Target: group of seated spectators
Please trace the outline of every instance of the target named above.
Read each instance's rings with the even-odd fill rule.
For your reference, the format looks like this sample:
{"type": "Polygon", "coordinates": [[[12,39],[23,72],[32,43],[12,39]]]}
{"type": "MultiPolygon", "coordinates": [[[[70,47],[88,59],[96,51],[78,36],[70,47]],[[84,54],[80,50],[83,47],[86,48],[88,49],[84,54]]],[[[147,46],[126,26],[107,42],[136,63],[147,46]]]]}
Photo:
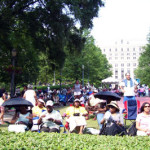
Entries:
{"type": "MultiPolygon", "coordinates": [[[[60,126],[63,122],[63,120],[61,115],[58,110],[54,110],[53,103],[54,102],[50,100],[45,103],[42,99],[38,99],[38,105],[33,107],[32,110],[32,115],[31,113],[26,110],[28,110],[26,106],[21,106],[19,107],[11,121],[11,123],[19,125],[24,125],[22,126],[24,130],[29,129],[31,124],[32,124],[32,128],[34,125],[34,118],[37,118],[36,122],[39,127],[38,130],[41,132],[55,132],[59,133],[60,131],[60,126]]],[[[124,120],[122,112],[120,112],[120,109],[116,101],[111,101],[110,103],[106,105],[105,109],[104,114],[100,122],[99,122],[102,126],[100,129],[100,134],[103,135],[114,135],[118,134],[122,135],[127,134],[126,130],[124,126],[124,120]]],[[[74,131],[79,134],[83,134],[83,131],[87,124],[85,117],[89,114],[88,113],[84,107],[80,105],[80,100],[76,98],[73,104],[74,105],[69,106],[66,111],[66,124],[65,126],[71,134],[74,131]]],[[[136,123],[137,135],[143,136],[150,135],[150,103],[147,102],[142,105],[141,109],[141,113],[137,115],[136,123]]],[[[10,131],[13,131],[12,128],[10,131]]],[[[15,127],[14,131],[16,131],[15,127]]]]}
{"type": "MultiPolygon", "coordinates": [[[[80,96],[76,94],[76,97],[72,105],[68,107],[65,113],[66,121],[65,127],[67,128],[70,133],[74,132],[74,131],[80,134],[83,134],[83,131],[87,124],[86,120],[88,120],[89,119],[90,111],[93,111],[99,125],[100,130],[100,134],[105,135],[107,135],[126,134],[126,130],[124,126],[124,117],[122,113],[122,111],[119,107],[116,101],[107,100],[107,102],[104,100],[99,99],[94,97],[94,94],[98,92],[95,88],[91,93],[89,90],[89,94],[88,101],[82,100],[84,99],[83,94],[84,93],[80,93],[80,96]]],[[[60,132],[60,127],[63,123],[63,119],[59,111],[55,110],[54,109],[54,105],[56,96],[54,93],[51,100],[46,101],[41,97],[37,98],[36,103],[32,109],[32,114],[29,110],[28,112],[28,107],[24,106],[19,106],[21,107],[17,108],[15,114],[10,123],[18,125],[22,125],[23,131],[34,128],[34,126],[38,126],[38,130],[41,132],[60,132]]],[[[141,113],[137,115],[136,123],[137,135],[150,135],[150,103],[147,102],[142,105],[141,109],[141,113]]],[[[10,131],[14,130],[11,127],[13,127],[15,132],[15,126],[10,125],[10,131]]],[[[24,93],[24,98],[26,98],[27,94],[28,93],[24,93]]],[[[32,95],[35,96],[35,94],[32,95]]]]}

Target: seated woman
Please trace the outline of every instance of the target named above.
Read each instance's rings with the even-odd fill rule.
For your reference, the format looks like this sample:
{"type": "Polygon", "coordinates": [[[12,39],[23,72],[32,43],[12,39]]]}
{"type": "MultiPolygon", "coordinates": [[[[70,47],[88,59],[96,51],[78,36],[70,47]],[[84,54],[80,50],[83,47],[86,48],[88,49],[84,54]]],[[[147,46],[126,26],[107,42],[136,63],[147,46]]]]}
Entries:
{"type": "Polygon", "coordinates": [[[40,99],[38,99],[38,103],[36,107],[35,105],[32,109],[33,117],[40,117],[41,113],[44,111],[46,111],[45,104],[44,100],[40,99]]]}
{"type": "Polygon", "coordinates": [[[38,131],[39,130],[38,121],[39,118],[42,113],[42,112],[46,111],[45,104],[44,100],[40,99],[38,99],[37,104],[37,106],[35,106],[32,108],[33,120],[33,125],[31,131],[38,131]]]}
{"type": "Polygon", "coordinates": [[[150,135],[150,103],[146,102],[141,106],[141,113],[137,115],[136,121],[137,135],[142,136],[150,135]]]}
{"type": "Polygon", "coordinates": [[[39,125],[43,123],[43,125],[41,125],[41,127],[40,131],[43,132],[41,131],[46,132],[58,132],[56,133],[60,132],[59,126],[62,124],[62,119],[61,114],[57,111],[53,109],[53,101],[49,100],[48,102],[47,100],[46,107],[46,111],[45,111],[41,114],[39,119],[38,122],[39,125]]]}
{"type": "Polygon", "coordinates": [[[107,106],[109,109],[110,110],[106,112],[102,120],[101,119],[101,124],[104,124],[105,122],[105,129],[104,126],[101,130],[101,133],[99,134],[108,135],[114,135],[119,134],[124,131],[125,131],[124,127],[123,126],[124,122],[123,121],[123,114],[119,112],[120,110],[116,102],[115,101],[111,101],[107,106]]]}
{"type": "Polygon", "coordinates": [[[69,129],[71,133],[73,130],[78,130],[76,131],[80,134],[83,134],[83,130],[86,125],[86,121],[84,116],[86,116],[88,114],[84,107],[81,107],[80,105],[80,101],[79,99],[75,99],[73,104],[74,105],[70,107],[66,110],[66,114],[68,119],[66,120],[69,124],[69,129]]]}
{"type": "Polygon", "coordinates": [[[15,113],[15,114],[10,123],[13,124],[17,124],[15,125],[10,125],[8,128],[9,131],[24,132],[24,131],[29,129],[32,124],[32,118],[33,118],[31,113],[29,112],[28,111],[27,106],[20,106],[19,108],[15,113]]]}

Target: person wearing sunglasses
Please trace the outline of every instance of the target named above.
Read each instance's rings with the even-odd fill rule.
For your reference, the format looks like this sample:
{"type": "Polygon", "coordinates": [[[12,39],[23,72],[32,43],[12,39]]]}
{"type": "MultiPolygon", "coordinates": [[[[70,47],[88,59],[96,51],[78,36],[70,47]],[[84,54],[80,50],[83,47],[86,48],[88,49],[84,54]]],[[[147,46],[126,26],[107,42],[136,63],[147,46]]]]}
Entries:
{"type": "Polygon", "coordinates": [[[103,124],[103,126],[100,132],[100,134],[105,135],[113,135],[113,136],[117,134],[119,134],[124,131],[125,131],[123,124],[124,125],[123,119],[123,115],[124,114],[120,113],[120,110],[118,104],[117,105],[116,101],[112,101],[105,107],[108,107],[109,110],[106,112],[102,120],[101,119],[101,124],[103,124]]]}
{"type": "Polygon", "coordinates": [[[146,102],[141,106],[141,113],[137,115],[136,122],[137,135],[140,136],[145,136],[149,135],[150,137],[150,103],[146,102]]]}

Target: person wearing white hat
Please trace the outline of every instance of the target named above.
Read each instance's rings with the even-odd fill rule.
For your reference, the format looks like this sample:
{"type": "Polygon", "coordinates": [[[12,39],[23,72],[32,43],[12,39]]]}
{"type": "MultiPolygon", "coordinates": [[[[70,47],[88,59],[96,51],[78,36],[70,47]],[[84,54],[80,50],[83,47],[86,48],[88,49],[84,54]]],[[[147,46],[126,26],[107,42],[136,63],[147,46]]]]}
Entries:
{"type": "Polygon", "coordinates": [[[37,106],[34,106],[32,109],[33,117],[40,117],[41,113],[44,111],[46,111],[45,104],[44,100],[42,99],[38,99],[37,106]]]}
{"type": "Polygon", "coordinates": [[[44,123],[43,124],[40,130],[42,133],[42,131],[45,132],[55,132],[59,133],[60,131],[59,127],[62,123],[62,119],[61,114],[57,111],[53,109],[53,101],[50,100],[46,102],[46,111],[41,114],[39,120],[38,119],[38,124],[44,123]]]}

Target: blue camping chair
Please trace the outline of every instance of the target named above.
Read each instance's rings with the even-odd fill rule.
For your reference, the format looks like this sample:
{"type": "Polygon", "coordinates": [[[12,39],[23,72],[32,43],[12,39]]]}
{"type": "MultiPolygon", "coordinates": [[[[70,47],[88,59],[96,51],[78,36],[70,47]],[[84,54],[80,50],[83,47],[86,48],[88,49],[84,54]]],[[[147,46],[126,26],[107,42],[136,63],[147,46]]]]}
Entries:
{"type": "Polygon", "coordinates": [[[138,100],[127,100],[129,101],[125,101],[124,105],[125,109],[125,113],[124,111],[125,117],[124,116],[125,121],[125,125],[126,125],[126,121],[129,120],[132,122],[135,120],[136,120],[137,115],[139,112],[140,105],[140,101],[138,100]]]}

